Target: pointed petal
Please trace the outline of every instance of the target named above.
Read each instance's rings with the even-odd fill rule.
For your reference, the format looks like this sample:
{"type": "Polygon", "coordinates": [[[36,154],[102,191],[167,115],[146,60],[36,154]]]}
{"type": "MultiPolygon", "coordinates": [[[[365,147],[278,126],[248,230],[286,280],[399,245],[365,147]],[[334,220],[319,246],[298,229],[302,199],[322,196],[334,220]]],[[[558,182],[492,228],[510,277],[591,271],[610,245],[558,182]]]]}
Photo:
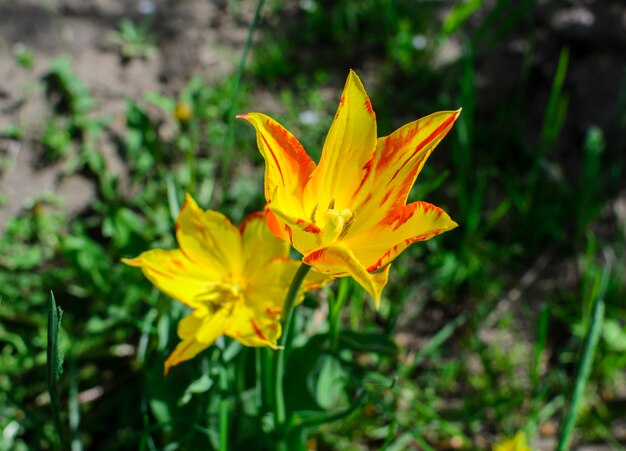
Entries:
{"type": "Polygon", "coordinates": [[[264,114],[258,113],[247,113],[236,117],[248,120],[256,130],[258,148],[266,162],[265,177],[265,195],[268,202],[272,200],[276,203],[274,196],[278,195],[281,199],[281,207],[286,209],[301,212],[301,198],[302,192],[314,169],[315,165],[296,138],[280,124],[264,114]]]}
{"type": "Polygon", "coordinates": [[[208,277],[221,278],[240,273],[242,268],[242,261],[241,236],[238,228],[232,224],[228,218],[219,212],[209,210],[205,211],[201,210],[191,196],[187,195],[186,200],[177,219],[176,228],[177,239],[182,252],[192,261],[203,268],[208,277]]]}
{"type": "Polygon", "coordinates": [[[339,210],[350,208],[354,193],[368,173],[367,163],[372,159],[376,148],[376,118],[369,98],[356,72],[350,71],[341,97],[339,106],[323,147],[320,161],[304,191],[304,203],[307,216],[318,206],[317,210],[322,212],[330,208],[332,203],[339,210]]]}
{"type": "MultiPolygon", "coordinates": [[[[263,265],[263,271],[256,271],[248,280],[248,284],[244,296],[244,303],[237,305],[232,315],[233,319],[226,331],[229,336],[248,346],[269,346],[275,348],[281,333],[280,320],[286,295],[295,274],[301,263],[291,259],[284,257],[272,260],[269,264],[263,265]]],[[[320,288],[327,283],[333,280],[330,276],[311,270],[303,282],[298,302],[302,300],[304,292],[320,288]]]]}
{"type": "Polygon", "coordinates": [[[354,225],[352,233],[358,234],[373,224],[378,222],[393,208],[405,205],[409,193],[426,161],[434,149],[450,130],[462,110],[455,111],[444,111],[435,113],[405,125],[388,136],[378,139],[376,153],[371,165],[371,174],[356,194],[354,200],[354,209],[361,218],[368,218],[354,225]]]}
{"type": "Polygon", "coordinates": [[[334,246],[316,251],[304,258],[303,262],[312,266],[321,272],[332,276],[339,277],[350,275],[371,295],[377,307],[379,306],[381,293],[388,280],[389,266],[385,267],[380,273],[369,273],[350,249],[340,246],[334,246]]]}
{"type": "MultiPolygon", "coordinates": [[[[277,258],[263,267],[264,271],[258,271],[249,278],[245,296],[247,305],[257,311],[265,311],[268,309],[280,313],[290,285],[301,263],[301,262],[288,258],[277,258]]],[[[307,275],[301,287],[301,293],[318,289],[322,287],[333,280],[330,276],[321,273],[313,269],[307,275]]]]}
{"type": "Polygon", "coordinates": [[[195,334],[195,339],[199,342],[209,345],[213,343],[219,336],[223,335],[228,324],[232,319],[233,305],[227,305],[215,311],[207,312],[202,318],[202,322],[195,334]]]}
{"type": "Polygon", "coordinates": [[[268,226],[276,236],[287,241],[293,245],[296,250],[305,255],[321,247],[322,237],[322,230],[313,223],[301,218],[290,215],[274,207],[274,204],[269,204],[265,207],[267,212],[266,221],[268,226]]]}
{"type": "Polygon", "coordinates": [[[168,374],[172,366],[175,366],[183,362],[191,359],[210,346],[192,339],[191,339],[181,341],[167,359],[164,366],[164,375],[168,374]]]}
{"type": "Polygon", "coordinates": [[[267,346],[276,349],[276,344],[281,333],[280,314],[280,310],[277,310],[272,302],[268,301],[261,303],[255,299],[246,298],[246,302],[236,306],[234,311],[232,320],[229,324],[225,332],[229,336],[246,346],[259,347],[267,346]],[[254,308],[248,307],[249,302],[254,302],[254,308]]]}
{"type": "Polygon", "coordinates": [[[290,248],[289,243],[277,237],[267,226],[264,212],[256,212],[247,216],[240,226],[243,244],[244,266],[244,274],[249,277],[256,272],[264,272],[268,263],[276,258],[280,257],[284,258],[288,257],[290,248]]]}
{"type": "Polygon", "coordinates": [[[423,241],[459,226],[442,209],[426,202],[415,202],[408,205],[395,208],[378,224],[367,233],[346,240],[345,245],[353,249],[356,257],[369,271],[374,271],[386,265],[411,244],[418,241],[423,241]]]}
{"type": "Polygon", "coordinates": [[[201,299],[214,284],[219,283],[221,277],[209,267],[199,266],[178,249],[174,250],[166,250],[157,249],[144,252],[139,256],[133,259],[121,259],[126,264],[140,268],[145,276],[158,288],[171,297],[193,308],[201,305],[201,299]]]}
{"type": "Polygon", "coordinates": [[[196,336],[202,327],[205,319],[207,318],[207,310],[204,308],[199,308],[180,320],[178,326],[177,331],[179,336],[182,340],[165,362],[165,368],[164,373],[167,375],[171,367],[183,362],[191,359],[205,349],[209,347],[211,343],[201,342],[196,340],[196,336]]]}

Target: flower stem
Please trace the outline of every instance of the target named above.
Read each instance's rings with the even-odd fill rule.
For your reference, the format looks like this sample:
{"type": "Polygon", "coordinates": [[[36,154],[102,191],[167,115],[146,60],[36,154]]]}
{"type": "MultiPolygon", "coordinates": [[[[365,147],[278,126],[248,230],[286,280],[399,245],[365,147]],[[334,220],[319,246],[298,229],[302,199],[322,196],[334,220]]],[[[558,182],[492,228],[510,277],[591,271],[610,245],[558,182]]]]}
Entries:
{"type": "Polygon", "coordinates": [[[223,350],[222,352],[222,359],[221,366],[219,370],[219,386],[220,392],[219,415],[219,427],[220,431],[219,438],[219,451],[228,451],[229,417],[228,390],[228,371],[226,363],[223,359],[223,350]]]}
{"type": "Polygon", "coordinates": [[[274,393],[275,397],[274,410],[276,429],[282,436],[283,430],[286,420],[286,413],[284,401],[283,382],[285,355],[288,349],[291,340],[290,333],[293,320],[293,309],[299,293],[302,283],[311,266],[302,263],[293,278],[283,305],[283,309],[281,319],[281,323],[283,332],[279,340],[278,344],[282,349],[275,353],[274,366],[274,393]]]}

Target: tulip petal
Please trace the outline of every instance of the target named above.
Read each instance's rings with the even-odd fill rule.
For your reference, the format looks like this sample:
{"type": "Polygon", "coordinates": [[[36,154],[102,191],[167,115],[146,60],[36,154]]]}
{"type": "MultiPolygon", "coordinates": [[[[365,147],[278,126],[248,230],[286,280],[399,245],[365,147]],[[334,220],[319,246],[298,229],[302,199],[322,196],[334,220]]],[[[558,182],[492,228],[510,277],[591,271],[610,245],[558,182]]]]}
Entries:
{"type": "Polygon", "coordinates": [[[356,72],[350,71],[340,101],[338,108],[324,144],[319,164],[312,173],[311,179],[305,188],[303,200],[307,218],[314,212],[322,213],[328,209],[336,208],[340,210],[350,208],[354,192],[369,173],[368,163],[372,158],[376,149],[376,117],[368,96],[356,72]]]}
{"type": "MultiPolygon", "coordinates": [[[[301,262],[288,258],[277,258],[262,268],[265,270],[257,272],[249,278],[246,293],[246,304],[256,309],[259,304],[264,312],[268,308],[274,310],[282,310],[283,303],[290,285],[297,271],[301,264],[301,262]],[[272,305],[264,305],[269,301],[272,305]]],[[[304,280],[301,287],[301,293],[316,290],[324,286],[334,279],[328,275],[319,272],[313,268],[307,275],[304,280]]]]}
{"type": "Polygon", "coordinates": [[[431,204],[419,201],[393,209],[385,218],[368,233],[345,240],[345,245],[354,250],[355,257],[370,271],[374,271],[388,264],[401,252],[414,242],[427,240],[439,234],[459,226],[441,209],[431,204]]]}
{"type": "Polygon", "coordinates": [[[210,346],[192,339],[188,339],[180,342],[166,360],[164,366],[164,375],[168,374],[172,366],[175,366],[183,362],[191,359],[210,346]]]}
{"type": "Polygon", "coordinates": [[[301,253],[305,255],[316,249],[320,248],[322,240],[322,230],[313,223],[301,218],[295,217],[275,208],[273,204],[269,204],[265,207],[267,212],[266,221],[268,226],[276,236],[289,242],[301,253]]]}
{"type": "Polygon", "coordinates": [[[202,305],[202,299],[211,288],[211,287],[220,282],[220,277],[213,272],[210,267],[199,266],[188,258],[181,250],[166,250],[157,249],[144,252],[139,256],[133,259],[121,259],[126,264],[140,268],[145,276],[158,288],[171,297],[193,308],[202,305]]]}
{"type": "Polygon", "coordinates": [[[284,258],[288,257],[290,248],[289,243],[277,237],[267,226],[263,212],[256,212],[247,216],[242,223],[240,227],[242,237],[244,261],[243,270],[246,277],[250,277],[257,271],[264,272],[268,263],[276,258],[284,258]]]}
{"type": "Polygon", "coordinates": [[[276,344],[281,332],[280,315],[281,311],[277,308],[273,302],[267,299],[259,300],[256,296],[246,297],[246,303],[238,304],[235,309],[231,320],[224,333],[246,346],[257,347],[269,346],[274,349],[277,348],[276,344]]]}
{"type": "Polygon", "coordinates": [[[201,210],[191,196],[187,195],[186,200],[177,219],[176,228],[177,239],[181,250],[191,261],[204,268],[206,278],[223,278],[233,274],[239,274],[242,268],[242,254],[241,237],[239,229],[231,223],[227,217],[220,213],[211,210],[205,211],[201,210]]]}
{"type": "Polygon", "coordinates": [[[390,266],[383,268],[381,272],[376,273],[368,272],[350,249],[342,246],[332,246],[314,252],[304,258],[303,262],[312,266],[322,273],[337,277],[350,275],[371,295],[377,308],[380,303],[380,299],[382,290],[387,283],[390,266]]]}
{"type": "Polygon", "coordinates": [[[237,116],[250,122],[256,130],[257,144],[266,163],[265,176],[265,196],[267,201],[279,202],[273,197],[278,196],[281,200],[279,206],[284,208],[302,213],[300,200],[304,188],[316,166],[296,138],[280,124],[271,118],[261,113],[249,113],[237,116]]]}
{"type": "Polygon", "coordinates": [[[179,336],[182,340],[165,362],[165,374],[168,374],[170,368],[194,357],[199,353],[210,346],[214,342],[216,338],[223,334],[228,314],[227,309],[221,309],[212,315],[206,308],[202,307],[195,310],[184,318],[179,322],[177,331],[179,336]]]}
{"type": "Polygon", "coordinates": [[[353,226],[352,233],[356,235],[363,232],[383,218],[391,209],[405,205],[408,195],[427,159],[438,144],[451,129],[461,110],[455,111],[444,111],[435,113],[405,125],[388,136],[378,139],[376,152],[371,165],[372,174],[364,182],[354,197],[353,210],[357,212],[361,220],[353,226]]]}

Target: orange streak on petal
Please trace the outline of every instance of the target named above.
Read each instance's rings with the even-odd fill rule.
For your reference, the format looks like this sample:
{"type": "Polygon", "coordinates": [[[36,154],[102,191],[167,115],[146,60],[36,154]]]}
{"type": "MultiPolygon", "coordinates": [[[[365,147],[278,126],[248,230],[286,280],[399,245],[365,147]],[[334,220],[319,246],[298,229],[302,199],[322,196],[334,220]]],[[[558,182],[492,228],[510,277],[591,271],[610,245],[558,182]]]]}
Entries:
{"type": "Polygon", "coordinates": [[[375,116],[375,112],[374,111],[370,100],[368,96],[365,100],[364,104],[366,109],[370,115],[375,116]]]}
{"type": "Polygon", "coordinates": [[[386,192],[382,200],[380,201],[379,206],[381,206],[382,207],[388,200],[393,191],[394,190],[391,190],[386,192]]]}
{"type": "Polygon", "coordinates": [[[293,245],[293,233],[291,228],[287,225],[284,226],[284,227],[287,234],[288,235],[290,244],[293,245]]]}
{"type": "Polygon", "coordinates": [[[297,161],[298,177],[298,181],[301,186],[304,186],[305,181],[309,178],[314,165],[306,153],[299,141],[284,128],[277,123],[267,120],[265,124],[266,128],[271,131],[271,134],[273,138],[281,148],[287,150],[292,149],[292,151],[287,153],[286,156],[297,161]]]}
{"type": "Polygon", "coordinates": [[[373,166],[374,158],[375,160],[375,154],[363,167],[364,174],[359,185],[357,189],[354,193],[352,197],[354,200],[370,176],[370,173],[373,166]]]}
{"type": "Polygon", "coordinates": [[[193,345],[193,341],[189,341],[184,347],[180,349],[176,349],[167,359],[165,363],[164,372],[164,376],[167,376],[172,366],[175,366],[182,362],[178,358],[177,360],[177,356],[184,355],[189,348],[193,345]]]}
{"type": "Polygon", "coordinates": [[[284,187],[285,181],[284,176],[282,172],[282,169],[274,152],[267,141],[265,137],[261,132],[259,135],[264,142],[273,159],[277,169],[281,177],[282,182],[284,187]]]}
{"type": "Polygon", "coordinates": [[[269,315],[276,316],[281,315],[282,313],[282,309],[268,307],[266,310],[266,311],[269,315]]]}
{"type": "Polygon", "coordinates": [[[419,203],[410,204],[403,208],[399,208],[395,209],[386,216],[381,223],[384,225],[393,226],[393,230],[396,230],[410,219],[413,215],[418,204],[419,203]]]}
{"type": "Polygon", "coordinates": [[[279,220],[275,214],[269,208],[265,208],[265,217],[266,223],[271,232],[280,239],[285,240],[288,238],[279,220]]]}
{"type": "MultiPolygon", "coordinates": [[[[416,147],[413,153],[407,158],[401,166],[396,172],[388,184],[391,182],[404,167],[404,166],[410,162],[415,155],[419,153],[422,149],[428,145],[438,137],[441,133],[452,125],[456,119],[456,115],[452,115],[438,127],[426,138],[419,143],[416,147]]],[[[413,163],[417,168],[425,156],[422,156],[420,162],[413,163]]]]}
{"type": "Polygon", "coordinates": [[[299,225],[306,224],[306,225],[302,230],[306,232],[318,234],[321,233],[321,229],[314,224],[309,222],[302,219],[297,219],[296,224],[299,225]]]}
{"type": "Polygon", "coordinates": [[[259,338],[264,341],[269,341],[265,336],[256,323],[254,319],[252,319],[251,322],[254,331],[259,338]]]}
{"type": "Polygon", "coordinates": [[[403,147],[406,143],[411,141],[420,130],[416,127],[409,130],[409,131],[406,135],[396,134],[390,135],[384,139],[384,146],[380,157],[377,163],[376,170],[377,172],[384,171],[390,162],[394,157],[397,150],[403,147]]]}
{"type": "Polygon", "coordinates": [[[184,265],[180,260],[176,259],[171,259],[171,261],[177,268],[181,270],[185,270],[185,266],[184,265]]]}
{"type": "Polygon", "coordinates": [[[241,234],[243,235],[247,226],[252,220],[262,218],[263,216],[263,212],[261,211],[257,211],[247,215],[242,222],[239,227],[241,234]]]}

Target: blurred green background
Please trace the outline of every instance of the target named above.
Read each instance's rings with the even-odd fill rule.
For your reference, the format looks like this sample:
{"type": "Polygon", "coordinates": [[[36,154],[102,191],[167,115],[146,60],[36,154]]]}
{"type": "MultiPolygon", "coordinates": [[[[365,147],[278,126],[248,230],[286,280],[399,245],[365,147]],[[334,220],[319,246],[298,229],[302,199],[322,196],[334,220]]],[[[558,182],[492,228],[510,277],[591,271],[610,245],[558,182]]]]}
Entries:
{"type": "MultiPolygon", "coordinates": [[[[270,114],[298,137],[315,160],[318,156],[349,68],[356,70],[371,96],[381,137],[412,120],[440,110],[464,108],[460,119],[429,160],[409,197],[441,205],[461,226],[454,231],[411,247],[395,261],[379,312],[355,284],[344,279],[320,297],[312,296],[300,307],[292,371],[313,354],[322,356],[303,370],[315,375],[318,384],[290,385],[292,399],[306,399],[317,408],[344,408],[360,392],[361,406],[340,421],[313,429],[308,448],[321,450],[490,449],[492,444],[523,430],[537,449],[554,449],[570,403],[586,333],[596,323],[600,335],[574,436],[578,449],[623,449],[626,445],[626,307],[625,298],[626,164],[626,5],[620,0],[560,1],[268,0],[261,5],[254,1],[3,0],[0,7],[0,450],[51,449],[58,443],[46,383],[46,339],[50,290],[63,311],[60,344],[65,359],[59,383],[62,417],[72,449],[211,449],[216,446],[218,388],[213,383],[220,352],[216,347],[162,377],[162,363],[177,342],[176,323],[185,310],[152,287],[139,272],[119,262],[152,247],[174,248],[173,221],[186,191],[203,207],[219,209],[237,223],[249,212],[263,208],[263,163],[250,128],[233,115],[254,110],[270,114]],[[344,331],[338,348],[325,348],[326,314],[338,314],[344,331]],[[592,321],[593,306],[601,298],[606,306],[603,322],[592,321]],[[349,301],[341,313],[331,311],[339,296],[349,301]]],[[[225,344],[231,362],[229,402],[234,416],[233,449],[255,449],[258,417],[250,403],[255,351],[225,344]]]]}

